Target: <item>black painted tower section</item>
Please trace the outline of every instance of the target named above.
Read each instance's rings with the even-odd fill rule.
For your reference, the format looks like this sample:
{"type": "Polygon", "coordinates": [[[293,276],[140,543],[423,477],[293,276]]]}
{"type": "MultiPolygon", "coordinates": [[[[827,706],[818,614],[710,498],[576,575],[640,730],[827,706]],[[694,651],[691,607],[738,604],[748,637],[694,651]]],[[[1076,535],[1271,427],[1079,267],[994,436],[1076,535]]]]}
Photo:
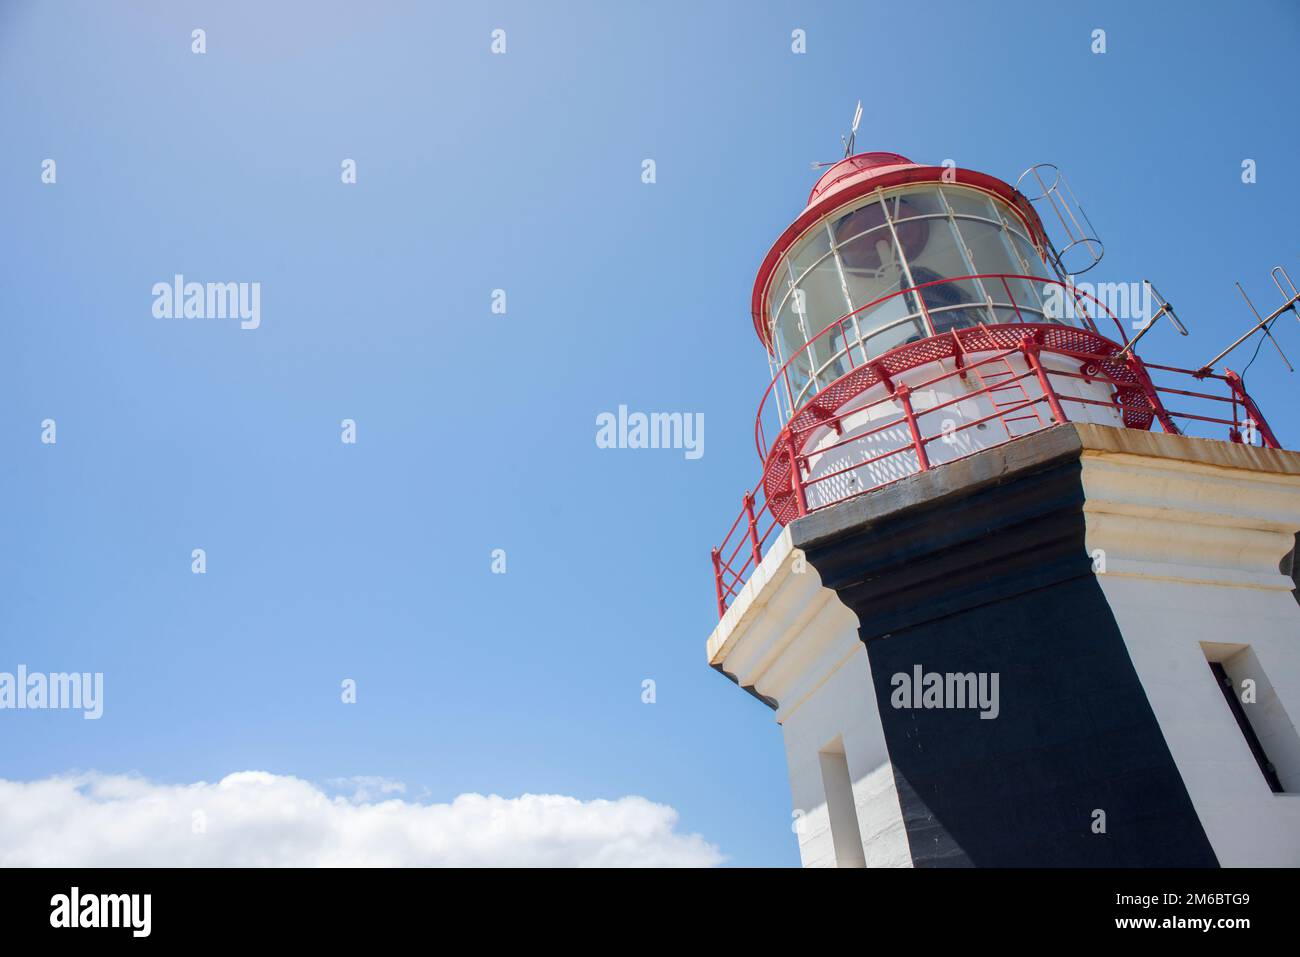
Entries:
{"type": "Polygon", "coordinates": [[[1156,720],[1085,549],[1084,498],[1078,445],[1065,439],[1049,457],[934,496],[916,495],[877,514],[859,498],[852,518],[795,522],[793,536],[821,577],[858,616],[915,866],[1079,866],[1207,867],[1218,863],[1156,720]],[[911,674],[918,663],[926,673],[999,673],[999,717],[982,721],[977,709],[891,707],[892,675],[911,674]],[[1105,811],[1105,833],[1094,833],[1094,810],[1105,811]]]}

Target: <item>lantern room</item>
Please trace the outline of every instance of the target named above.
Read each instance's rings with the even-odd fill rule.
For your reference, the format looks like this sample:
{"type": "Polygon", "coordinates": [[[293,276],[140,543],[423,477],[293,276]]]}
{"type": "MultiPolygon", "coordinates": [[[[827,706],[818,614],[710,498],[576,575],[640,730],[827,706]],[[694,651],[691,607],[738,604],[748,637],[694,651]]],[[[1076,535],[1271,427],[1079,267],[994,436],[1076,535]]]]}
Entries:
{"type": "Polygon", "coordinates": [[[797,408],[808,395],[848,372],[850,348],[856,360],[868,361],[895,348],[956,329],[1012,322],[1066,322],[1049,314],[1043,289],[1032,279],[1056,280],[1046,263],[1043,227],[1027,201],[1005,184],[979,174],[948,167],[921,167],[894,153],[867,153],[847,158],[831,167],[813,188],[807,208],[773,248],[758,275],[753,296],[755,325],[777,368],[790,361],[791,395],[780,397],[797,408]],[[849,318],[843,330],[822,334],[841,317],[849,318]]]}

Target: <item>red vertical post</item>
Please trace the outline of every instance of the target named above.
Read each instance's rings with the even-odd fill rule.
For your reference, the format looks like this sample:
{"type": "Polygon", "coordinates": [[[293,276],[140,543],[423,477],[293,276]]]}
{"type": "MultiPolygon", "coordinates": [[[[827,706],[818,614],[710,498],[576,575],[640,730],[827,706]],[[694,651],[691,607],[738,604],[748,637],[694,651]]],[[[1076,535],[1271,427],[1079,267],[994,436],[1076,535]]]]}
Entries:
{"type": "Polygon", "coordinates": [[[754,500],[752,492],[746,492],[744,499],[744,507],[747,518],[749,537],[751,545],[755,569],[760,564],[762,556],[757,533],[757,525],[754,510],[754,500]]]}
{"type": "Polygon", "coordinates": [[[715,588],[718,612],[720,620],[725,615],[726,607],[723,596],[722,573],[719,549],[715,547],[711,551],[711,556],[714,570],[715,582],[715,588]]]}
{"type": "MultiPolygon", "coordinates": [[[[936,329],[928,311],[927,305],[924,299],[923,290],[918,286],[914,286],[909,290],[904,290],[904,308],[906,308],[906,295],[909,291],[916,296],[926,328],[927,336],[931,337],[937,335],[936,329]]],[[[927,287],[932,283],[927,283],[927,287]]]]}
{"type": "Polygon", "coordinates": [[[913,447],[916,452],[920,471],[928,470],[930,466],[924,440],[921,435],[910,399],[911,388],[904,384],[900,384],[894,393],[902,405],[905,417],[912,439],[913,447]]]}
{"type": "Polygon", "coordinates": [[[1005,276],[1001,276],[1000,278],[1012,306],[1016,313],[1018,322],[1024,323],[1025,321],[1014,298],[1009,285],[1005,276]]]}
{"type": "Polygon", "coordinates": [[[797,454],[795,448],[794,434],[792,429],[788,434],[789,438],[787,446],[791,471],[792,488],[795,496],[797,512],[797,517],[803,517],[808,513],[806,496],[797,454]]]}
{"type": "Polygon", "coordinates": [[[1229,369],[1225,371],[1225,378],[1229,385],[1235,399],[1241,403],[1248,416],[1260,433],[1262,441],[1265,447],[1273,449],[1281,449],[1280,445],[1257,406],[1245,391],[1243,382],[1238,374],[1229,369]]]}
{"type": "Polygon", "coordinates": [[[1047,373],[1040,360],[1040,345],[1031,339],[1027,339],[1022,342],[1021,350],[1034,373],[1047,400],[1055,423],[1062,424],[1069,422],[1047,373]]]}

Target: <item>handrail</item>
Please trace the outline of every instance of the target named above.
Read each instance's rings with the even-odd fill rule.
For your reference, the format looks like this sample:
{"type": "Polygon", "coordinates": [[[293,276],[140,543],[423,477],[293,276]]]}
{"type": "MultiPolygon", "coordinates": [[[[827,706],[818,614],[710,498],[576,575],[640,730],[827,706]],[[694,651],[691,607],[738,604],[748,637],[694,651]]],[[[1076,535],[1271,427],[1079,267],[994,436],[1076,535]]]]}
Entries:
{"type": "MultiPolygon", "coordinates": [[[[778,382],[784,381],[790,408],[786,421],[792,420],[812,403],[821,389],[816,389],[806,401],[802,401],[809,388],[818,381],[818,375],[836,362],[846,358],[850,372],[878,361],[881,357],[867,357],[866,341],[882,330],[874,329],[863,335],[861,330],[850,336],[844,323],[894,298],[934,286],[976,280],[999,279],[1009,301],[996,303],[990,296],[985,302],[956,303],[933,311],[942,312],[952,308],[1013,309],[1020,318],[1022,308],[1041,316],[1040,309],[1016,302],[1007,280],[1018,280],[1061,287],[1072,294],[1088,327],[1097,333],[1096,324],[1079,300],[1080,296],[1095,303],[1115,324],[1123,344],[1127,344],[1128,336],[1121,322],[1101,300],[1059,280],[1022,274],[983,273],[941,278],[886,294],[834,320],[788,357],[778,369],[759,401],[755,425],[755,441],[760,460],[767,461],[768,451],[762,416],[778,382]],[[845,345],[815,369],[809,350],[835,328],[839,330],[845,345]],[[796,394],[790,383],[791,366],[808,352],[808,382],[796,394]],[[856,346],[862,353],[865,359],[855,366],[852,351],[856,346]]],[[[921,310],[891,322],[891,326],[922,319],[931,330],[930,310],[922,296],[916,296],[921,310]]],[[[829,385],[841,376],[830,379],[829,385]]]]}
{"type": "MultiPolygon", "coordinates": [[[[1175,421],[1227,425],[1229,441],[1252,443],[1256,434],[1264,448],[1281,447],[1238,374],[1228,369],[1222,374],[1147,363],[1132,353],[1116,361],[1120,347],[1110,340],[1078,330],[1093,351],[1083,351],[1059,334],[1063,327],[1046,324],[1007,324],[948,332],[923,342],[943,341],[951,334],[953,367],[920,382],[894,385],[886,374],[878,382],[885,385],[884,395],[867,403],[825,412],[808,425],[797,426],[799,407],[765,457],[763,480],[743,497],[742,508],[718,547],[711,550],[718,612],[720,619],[762,560],[767,543],[789,520],[897,480],[893,478],[809,505],[808,490],[894,456],[907,455],[916,463],[908,468],[921,472],[931,467],[926,449],[930,443],[991,421],[1030,409],[1040,428],[1071,421],[1067,410],[1071,405],[1113,408],[1129,428],[1148,429],[1157,421],[1167,433],[1182,433],[1175,421]],[[830,472],[806,479],[802,460],[805,438],[818,430],[833,429],[843,435],[843,420],[886,405],[899,415],[829,445],[818,445],[817,455],[845,447],[905,424],[910,441],[830,472]],[[991,413],[936,434],[926,434],[919,420],[941,409],[982,396],[990,397],[991,413]],[[954,377],[966,378],[972,371],[984,387],[914,410],[910,395],[954,377]],[[1055,385],[1056,378],[1106,382],[1114,388],[1110,400],[1062,393],[1055,385]],[[1229,405],[1230,417],[1167,409],[1160,394],[1229,405]],[[1212,380],[1227,387],[1227,396],[1155,384],[1150,371],[1185,376],[1202,385],[1212,380]],[[1017,354],[1023,357],[1027,370],[988,384],[978,370],[1017,354]],[[1021,381],[1034,381],[1042,394],[999,406],[993,394],[1021,381]],[[1040,353],[1048,353],[1079,362],[1078,371],[1042,364],[1040,353]],[[775,509],[767,494],[774,477],[773,494],[780,491],[775,509]],[[1033,411],[1046,404],[1045,418],[1033,411]],[[978,359],[971,356],[974,351],[990,354],[978,359]]],[[[908,343],[870,361],[881,369],[899,354],[922,346],[908,343]]],[[[851,371],[835,381],[840,383],[855,373],[851,371]]],[[[1009,432],[1006,443],[1020,437],[1009,432]]]]}

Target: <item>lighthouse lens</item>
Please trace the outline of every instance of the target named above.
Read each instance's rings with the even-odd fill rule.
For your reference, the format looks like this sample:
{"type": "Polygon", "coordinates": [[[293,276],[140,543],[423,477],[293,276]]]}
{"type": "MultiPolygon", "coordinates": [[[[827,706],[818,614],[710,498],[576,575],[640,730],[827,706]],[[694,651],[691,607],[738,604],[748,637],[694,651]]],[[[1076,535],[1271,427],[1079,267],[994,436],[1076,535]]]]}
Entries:
{"type": "Polygon", "coordinates": [[[926,182],[863,198],[854,206],[840,211],[810,229],[787,254],[769,288],[774,343],[781,361],[789,360],[795,404],[849,372],[856,364],[920,339],[982,324],[1055,321],[1045,318],[1039,279],[1051,278],[1039,252],[1025,235],[1023,223],[1012,209],[996,197],[971,187],[926,182]]]}

